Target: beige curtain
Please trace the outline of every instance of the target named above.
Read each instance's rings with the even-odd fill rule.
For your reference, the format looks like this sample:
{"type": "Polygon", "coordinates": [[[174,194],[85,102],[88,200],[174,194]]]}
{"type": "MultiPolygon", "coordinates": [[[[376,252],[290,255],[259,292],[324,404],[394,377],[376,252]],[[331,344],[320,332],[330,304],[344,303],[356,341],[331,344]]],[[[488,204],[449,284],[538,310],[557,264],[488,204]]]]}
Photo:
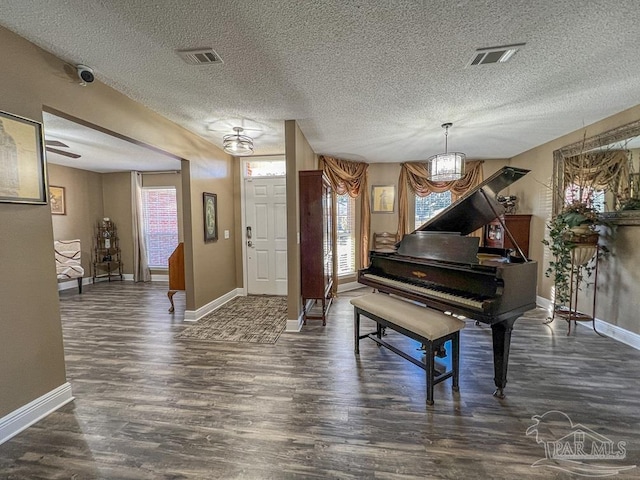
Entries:
{"type": "MultiPolygon", "coordinates": [[[[360,246],[360,263],[362,268],[368,267],[368,262],[370,219],[370,205],[368,183],[368,163],[349,161],[322,155],[319,158],[321,167],[329,179],[335,192],[339,195],[349,194],[353,199],[361,195],[361,210],[360,229],[361,233],[360,246]]],[[[334,285],[337,285],[337,279],[334,277],[334,285]]],[[[336,277],[338,272],[333,272],[336,277]]]]}
{"type": "Polygon", "coordinates": [[[465,167],[466,174],[459,180],[448,182],[431,182],[428,178],[428,164],[425,162],[409,162],[401,164],[401,170],[398,185],[399,194],[398,198],[399,206],[398,239],[402,239],[405,234],[410,233],[410,225],[408,207],[408,192],[407,185],[417,196],[424,197],[433,192],[439,193],[450,190],[452,194],[452,201],[455,201],[462,196],[468,191],[480,184],[483,180],[483,171],[482,167],[483,161],[467,161],[465,167]]]}
{"type": "Polygon", "coordinates": [[[588,187],[596,189],[607,189],[613,192],[618,202],[623,202],[630,198],[629,183],[629,167],[628,152],[624,150],[610,150],[581,154],[564,159],[564,185],[575,184],[581,189],[588,187]]]}
{"type": "Polygon", "coordinates": [[[151,275],[148,263],[148,259],[145,236],[146,234],[142,214],[143,210],[142,201],[142,176],[141,172],[131,171],[132,210],[132,227],[134,252],[134,263],[133,267],[134,271],[134,282],[147,282],[151,281],[151,275]]]}

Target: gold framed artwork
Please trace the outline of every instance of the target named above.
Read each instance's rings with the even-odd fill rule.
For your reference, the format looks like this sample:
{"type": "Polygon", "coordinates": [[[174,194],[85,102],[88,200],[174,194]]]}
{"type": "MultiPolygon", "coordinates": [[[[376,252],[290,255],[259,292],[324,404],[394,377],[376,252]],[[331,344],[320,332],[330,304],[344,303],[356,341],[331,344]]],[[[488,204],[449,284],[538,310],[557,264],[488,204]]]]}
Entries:
{"type": "Polygon", "coordinates": [[[0,111],[0,202],[39,204],[46,204],[48,200],[46,189],[46,171],[41,123],[5,112],[0,111]]]}
{"type": "Polygon", "coordinates": [[[372,213],[394,213],[395,197],[395,185],[374,185],[372,188],[371,200],[372,198],[372,213]]]}
{"type": "Polygon", "coordinates": [[[205,243],[216,241],[218,237],[217,214],[217,195],[211,193],[203,192],[203,201],[204,223],[204,239],[205,243]]]}
{"type": "Polygon", "coordinates": [[[66,215],[66,210],[65,187],[53,186],[49,185],[49,199],[51,210],[52,215],[66,215]]]}

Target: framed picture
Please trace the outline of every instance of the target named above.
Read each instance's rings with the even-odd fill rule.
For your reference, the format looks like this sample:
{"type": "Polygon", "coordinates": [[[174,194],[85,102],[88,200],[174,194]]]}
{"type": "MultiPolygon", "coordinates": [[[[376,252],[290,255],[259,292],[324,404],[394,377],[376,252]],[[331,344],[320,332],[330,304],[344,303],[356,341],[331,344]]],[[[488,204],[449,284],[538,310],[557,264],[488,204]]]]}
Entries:
{"type": "Polygon", "coordinates": [[[217,212],[217,195],[215,194],[205,192],[203,193],[204,231],[204,239],[205,243],[209,243],[218,239],[217,212]]]}
{"type": "Polygon", "coordinates": [[[0,202],[39,204],[47,204],[46,180],[42,128],[41,123],[0,111],[0,202]]]}
{"type": "Polygon", "coordinates": [[[372,188],[372,213],[394,213],[395,195],[395,185],[374,185],[372,188]]]}
{"type": "Polygon", "coordinates": [[[65,192],[65,188],[57,186],[49,186],[49,200],[51,209],[51,213],[55,215],[66,215],[65,192]]]}

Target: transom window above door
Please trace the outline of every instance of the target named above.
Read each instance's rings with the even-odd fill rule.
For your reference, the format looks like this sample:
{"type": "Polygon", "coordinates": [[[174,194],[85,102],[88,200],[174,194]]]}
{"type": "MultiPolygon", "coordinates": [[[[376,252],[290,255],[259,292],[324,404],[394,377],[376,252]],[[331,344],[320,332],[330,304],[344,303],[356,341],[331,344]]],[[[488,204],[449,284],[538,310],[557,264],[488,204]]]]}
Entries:
{"type": "Polygon", "coordinates": [[[286,163],[284,157],[280,156],[274,156],[272,157],[254,157],[244,160],[244,170],[243,174],[245,178],[260,177],[265,177],[286,176],[286,163]]]}

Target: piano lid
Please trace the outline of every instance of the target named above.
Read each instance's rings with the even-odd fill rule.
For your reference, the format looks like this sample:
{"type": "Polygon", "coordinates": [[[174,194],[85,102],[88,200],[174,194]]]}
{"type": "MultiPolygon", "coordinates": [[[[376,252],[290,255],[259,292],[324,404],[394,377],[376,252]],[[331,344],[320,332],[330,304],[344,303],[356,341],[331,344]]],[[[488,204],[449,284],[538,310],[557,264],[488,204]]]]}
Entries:
{"type": "Polygon", "coordinates": [[[505,166],[437,215],[429,220],[412,233],[426,231],[449,232],[458,232],[462,235],[466,235],[484,226],[496,218],[496,212],[501,216],[506,209],[496,200],[498,193],[527,174],[530,170],[513,167],[505,166]],[[488,205],[487,199],[492,205],[488,205]]]}

